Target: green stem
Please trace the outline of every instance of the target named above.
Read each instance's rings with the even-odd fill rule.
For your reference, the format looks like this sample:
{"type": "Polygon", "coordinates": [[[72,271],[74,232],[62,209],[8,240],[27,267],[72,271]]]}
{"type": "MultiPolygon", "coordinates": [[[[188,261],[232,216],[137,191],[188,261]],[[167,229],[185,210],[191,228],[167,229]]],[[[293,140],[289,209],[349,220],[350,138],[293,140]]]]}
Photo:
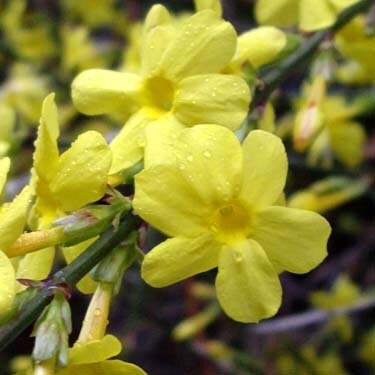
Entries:
{"type": "Polygon", "coordinates": [[[309,38],[305,45],[280,64],[275,66],[272,70],[267,72],[262,76],[260,78],[262,84],[257,87],[254,94],[254,98],[251,104],[250,111],[254,110],[258,106],[265,102],[276,88],[294,71],[297,66],[300,66],[312,58],[317,49],[325,39],[343,27],[357,15],[365,11],[373,4],[373,0],[362,0],[345,9],[338,17],[335,23],[330,27],[317,32],[309,38]]]}
{"type": "Polygon", "coordinates": [[[108,254],[111,250],[120,244],[133,230],[137,228],[139,222],[138,218],[129,213],[121,221],[117,228],[112,226],[103,233],[98,240],[94,242],[91,246],[71,263],[53,275],[48,283],[48,287],[39,291],[35,297],[31,299],[24,309],[13,319],[10,322],[0,329],[0,351],[14,340],[31,324],[36,320],[50,300],[56,289],[62,284],[74,285],[108,254]]]}

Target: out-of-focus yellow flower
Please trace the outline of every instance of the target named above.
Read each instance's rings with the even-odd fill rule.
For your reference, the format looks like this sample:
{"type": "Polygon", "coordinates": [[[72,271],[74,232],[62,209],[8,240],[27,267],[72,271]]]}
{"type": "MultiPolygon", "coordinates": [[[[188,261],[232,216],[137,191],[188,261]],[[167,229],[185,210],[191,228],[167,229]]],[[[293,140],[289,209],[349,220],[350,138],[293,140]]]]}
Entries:
{"type": "Polygon", "coordinates": [[[39,119],[41,107],[41,103],[43,99],[47,94],[49,90],[49,82],[46,76],[38,75],[31,65],[23,64],[14,64],[10,71],[7,79],[0,88],[0,100],[11,106],[20,117],[21,121],[24,125],[35,125],[39,119]]]}
{"type": "Polygon", "coordinates": [[[80,21],[91,28],[106,26],[110,25],[113,28],[123,31],[126,29],[127,24],[124,12],[116,8],[116,0],[82,0],[78,1],[74,0],[61,0],[60,4],[66,17],[74,21],[80,21]]]}
{"type": "MultiPolygon", "coordinates": [[[[38,135],[35,145],[32,185],[36,194],[35,212],[37,219],[37,229],[43,229],[48,228],[52,221],[70,211],[76,210],[87,204],[99,199],[105,194],[107,177],[111,162],[111,152],[105,140],[99,133],[92,131],[81,134],[66,152],[59,155],[57,142],[59,131],[57,110],[54,100],[54,94],[50,94],[43,102],[41,121],[38,130],[38,135]]],[[[47,248],[26,255],[19,260],[17,268],[17,278],[26,278],[36,280],[44,279],[50,271],[54,256],[54,248],[47,248]]]]}
{"type": "Polygon", "coordinates": [[[313,292],[310,298],[313,305],[317,307],[322,309],[329,310],[349,306],[356,302],[361,297],[361,293],[358,287],[350,280],[348,276],[344,275],[340,275],[336,281],[331,291],[330,292],[322,291],[313,292]]]}
{"type": "Polygon", "coordinates": [[[331,26],[335,21],[339,13],[347,7],[358,1],[356,0],[316,0],[312,3],[311,0],[257,0],[255,8],[255,14],[258,21],[261,24],[273,25],[281,27],[288,27],[296,25],[301,29],[305,31],[313,31],[331,26]]]}
{"type": "Polygon", "coordinates": [[[149,11],[145,25],[141,75],[103,70],[89,70],[82,73],[75,79],[72,85],[73,100],[78,110],[89,115],[116,112],[120,112],[131,117],[111,145],[114,157],[110,174],[114,174],[138,162],[143,156],[145,140],[144,129],[150,126],[157,126],[162,122],[167,122],[177,131],[182,128],[204,123],[209,124],[215,123],[234,130],[238,128],[247,115],[250,98],[249,88],[241,78],[231,75],[219,74],[235,54],[237,35],[232,25],[222,20],[211,10],[205,10],[197,13],[183,22],[177,31],[172,26],[169,13],[163,6],[157,4],[149,11]]]}
{"type": "MultiPolygon", "coordinates": [[[[111,335],[106,335],[100,340],[91,341],[86,343],[77,343],[69,351],[69,365],[65,368],[56,370],[56,375],[74,375],[91,374],[126,375],[146,375],[146,373],[139,367],[131,363],[118,360],[111,360],[110,358],[117,356],[121,351],[121,343],[117,338],[111,335]]],[[[32,370],[22,370],[15,375],[30,375],[34,373],[32,370]]]]}
{"type": "MultiPolygon", "coordinates": [[[[228,74],[245,75],[243,68],[249,66],[254,69],[256,69],[275,60],[287,44],[287,38],[285,33],[273,27],[266,26],[257,28],[243,33],[238,37],[236,51],[231,60],[222,71],[228,74]]],[[[133,72],[139,71],[141,64],[142,34],[142,26],[138,23],[132,26],[129,37],[130,43],[124,57],[124,61],[121,70],[133,72]]],[[[221,17],[222,11],[221,1],[215,0],[195,0],[195,7],[197,12],[208,9],[214,11],[218,17],[221,17]]],[[[177,15],[172,15],[171,22],[177,31],[183,22],[187,19],[186,15],[179,14],[177,15]]]]}
{"type": "Polygon", "coordinates": [[[78,72],[86,69],[95,68],[101,68],[105,66],[105,62],[104,58],[100,53],[99,46],[95,46],[94,42],[90,39],[89,30],[83,26],[76,26],[64,25],[61,30],[62,45],[61,64],[65,72],[78,72]]]}
{"type": "MultiPolygon", "coordinates": [[[[311,303],[317,308],[325,310],[332,310],[334,309],[348,307],[354,304],[360,299],[361,295],[360,289],[351,281],[347,275],[340,275],[334,284],[331,291],[317,291],[312,293],[310,297],[311,303]]],[[[330,328],[339,333],[342,338],[346,343],[351,341],[353,334],[353,329],[350,320],[345,316],[336,316],[328,322],[330,328]]]]}
{"type": "Polygon", "coordinates": [[[276,361],[276,365],[279,375],[301,375],[322,374],[348,375],[337,353],[329,353],[321,355],[317,355],[316,349],[312,346],[304,346],[299,352],[298,358],[286,353],[279,356],[276,361]]]}
{"type": "Polygon", "coordinates": [[[371,368],[375,370],[375,328],[373,328],[362,338],[359,353],[360,358],[371,366],[371,368]]]}
{"type": "Polygon", "coordinates": [[[337,74],[339,79],[347,83],[368,83],[375,82],[375,68],[370,51],[375,51],[375,35],[367,35],[365,31],[365,17],[361,16],[356,18],[346,25],[336,34],[335,41],[341,53],[350,60],[348,63],[338,70],[337,74]]]}
{"type": "Polygon", "coordinates": [[[0,102],[0,117],[1,121],[0,134],[0,158],[7,154],[12,142],[13,133],[15,125],[16,119],[16,115],[13,109],[7,104],[3,102],[0,102]]]}
{"type": "Polygon", "coordinates": [[[9,46],[19,57],[36,62],[50,58],[54,56],[56,52],[56,47],[54,43],[49,25],[45,22],[38,21],[33,24],[29,22],[32,17],[26,18],[26,10],[27,4],[26,0],[13,0],[8,2],[8,5],[1,16],[0,26],[4,31],[4,39],[9,46]]]}
{"type": "Polygon", "coordinates": [[[219,271],[216,281],[217,297],[225,312],[235,320],[243,322],[255,322],[275,314],[281,304],[281,286],[277,275],[284,270],[296,273],[305,273],[317,266],[326,257],[326,245],[330,230],[328,222],[318,214],[308,211],[275,206],[283,190],[287,173],[287,160],[284,146],[279,138],[261,130],[252,131],[241,146],[234,134],[224,127],[209,125],[200,125],[183,131],[174,141],[172,146],[168,146],[170,138],[159,129],[148,136],[148,144],[144,170],[135,176],[135,191],[134,208],[143,219],[172,238],[158,245],[145,256],[142,266],[142,276],[151,286],[160,287],[170,285],[193,275],[218,267],[219,271]]]}
{"type": "Polygon", "coordinates": [[[290,207],[306,209],[322,213],[335,208],[352,200],[359,196],[368,190],[369,186],[369,181],[364,180],[352,179],[344,177],[329,177],[310,185],[307,189],[300,190],[290,196],[288,200],[288,206],[290,207]]]}
{"type": "Polygon", "coordinates": [[[178,341],[188,340],[195,336],[201,332],[210,324],[217,318],[220,313],[220,309],[216,303],[215,303],[205,308],[200,312],[180,322],[175,327],[172,332],[173,338],[178,341]]]}
{"type": "Polygon", "coordinates": [[[366,135],[361,125],[352,119],[361,112],[361,108],[359,105],[347,103],[343,97],[336,95],[327,95],[326,90],[326,82],[321,76],[317,76],[311,85],[305,86],[302,96],[303,99],[297,104],[298,110],[295,119],[293,133],[293,143],[296,150],[302,152],[308,149],[308,159],[309,163],[314,165],[319,164],[326,166],[331,166],[334,158],[349,167],[355,167],[361,162],[363,158],[366,135]]]}
{"type": "MultiPolygon", "coordinates": [[[[24,229],[28,208],[30,204],[30,191],[29,187],[25,187],[19,195],[11,202],[0,205],[0,315],[6,314],[12,306],[16,290],[15,270],[11,262],[6,255],[6,251],[21,234],[24,229]]],[[[0,192],[2,195],[10,165],[10,161],[7,157],[0,160],[0,192]]]]}

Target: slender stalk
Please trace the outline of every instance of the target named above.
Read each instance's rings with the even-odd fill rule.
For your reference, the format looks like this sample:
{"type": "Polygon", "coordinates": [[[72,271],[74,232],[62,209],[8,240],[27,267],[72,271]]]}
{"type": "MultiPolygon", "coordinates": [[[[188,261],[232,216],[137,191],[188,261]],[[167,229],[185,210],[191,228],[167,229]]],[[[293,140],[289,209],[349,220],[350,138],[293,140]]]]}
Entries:
{"type": "Polygon", "coordinates": [[[328,37],[343,27],[357,15],[365,11],[373,4],[373,0],[361,0],[344,10],[338,17],[335,23],[330,27],[317,32],[309,38],[305,45],[280,64],[276,66],[271,70],[260,77],[262,84],[257,87],[254,94],[254,98],[251,104],[250,109],[251,111],[266,101],[272,93],[297,67],[311,59],[322,42],[328,37]]]}
{"type": "Polygon", "coordinates": [[[77,342],[82,343],[88,342],[94,340],[99,340],[103,338],[105,334],[107,325],[111,299],[112,299],[114,285],[111,283],[100,282],[90,302],[77,342]]]}
{"type": "Polygon", "coordinates": [[[63,242],[65,238],[64,235],[64,229],[61,225],[59,227],[27,233],[22,234],[15,242],[11,247],[7,249],[6,253],[8,257],[13,257],[25,255],[25,254],[55,245],[63,242]]]}
{"type": "Polygon", "coordinates": [[[117,228],[112,226],[103,233],[98,240],[93,243],[90,247],[70,264],[54,274],[48,283],[48,287],[39,291],[35,297],[31,299],[24,309],[13,319],[10,322],[0,329],[0,351],[13,341],[31,324],[36,320],[53,295],[55,290],[62,284],[75,285],[84,276],[114,248],[120,244],[139,224],[138,218],[129,213],[121,221],[117,228]]]}

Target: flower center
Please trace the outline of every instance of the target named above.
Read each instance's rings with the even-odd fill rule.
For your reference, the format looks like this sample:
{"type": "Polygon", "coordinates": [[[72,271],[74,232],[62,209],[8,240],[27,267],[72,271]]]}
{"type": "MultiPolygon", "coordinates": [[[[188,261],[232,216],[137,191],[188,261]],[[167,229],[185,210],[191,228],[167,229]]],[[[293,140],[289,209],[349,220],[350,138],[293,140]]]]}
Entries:
{"type": "Polygon", "coordinates": [[[230,203],[216,209],[211,219],[211,229],[215,234],[217,239],[224,242],[231,242],[239,238],[247,237],[251,228],[252,218],[252,214],[250,210],[237,203],[230,203]]]}
{"type": "Polygon", "coordinates": [[[145,86],[148,104],[153,108],[164,113],[169,111],[172,109],[174,96],[175,92],[173,83],[165,78],[159,77],[152,77],[147,80],[145,86]]]}

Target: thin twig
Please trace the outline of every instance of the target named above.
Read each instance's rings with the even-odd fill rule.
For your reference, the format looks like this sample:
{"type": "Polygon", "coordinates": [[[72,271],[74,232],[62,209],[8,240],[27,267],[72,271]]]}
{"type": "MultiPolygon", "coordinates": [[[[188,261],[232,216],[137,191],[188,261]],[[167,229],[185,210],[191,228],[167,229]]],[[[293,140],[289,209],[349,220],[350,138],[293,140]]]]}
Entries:
{"type": "Polygon", "coordinates": [[[39,291],[35,297],[29,301],[25,308],[14,318],[8,323],[0,329],[0,350],[2,350],[13,341],[30,325],[35,321],[48,303],[56,290],[60,285],[67,284],[71,286],[74,285],[108,254],[111,250],[120,244],[137,226],[139,222],[138,218],[131,214],[126,214],[117,228],[112,226],[105,232],[83,253],[71,263],[59,271],[55,273],[47,283],[47,287],[39,291]]]}
{"type": "Polygon", "coordinates": [[[272,93],[297,67],[311,59],[318,48],[323,41],[344,26],[356,16],[369,8],[374,0],[362,0],[345,9],[338,17],[335,23],[330,27],[315,33],[315,34],[308,39],[305,45],[280,64],[277,65],[260,77],[261,84],[256,87],[253,100],[250,107],[250,112],[258,106],[266,102],[272,93]]]}
{"type": "Polygon", "coordinates": [[[274,319],[264,322],[250,328],[251,332],[257,335],[261,336],[286,332],[305,328],[312,325],[323,324],[333,317],[337,316],[350,315],[368,310],[371,310],[375,308],[375,298],[368,298],[364,299],[361,299],[356,305],[343,308],[340,308],[329,311],[315,310],[311,310],[303,313],[287,315],[289,316],[274,319]]]}

